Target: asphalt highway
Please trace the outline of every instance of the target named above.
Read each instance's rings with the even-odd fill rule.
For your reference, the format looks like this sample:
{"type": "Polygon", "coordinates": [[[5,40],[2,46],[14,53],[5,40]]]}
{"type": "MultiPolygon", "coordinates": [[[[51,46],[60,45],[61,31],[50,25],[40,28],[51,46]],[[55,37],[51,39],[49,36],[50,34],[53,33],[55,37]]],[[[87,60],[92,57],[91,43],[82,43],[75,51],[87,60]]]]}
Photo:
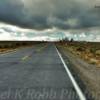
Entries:
{"type": "Polygon", "coordinates": [[[0,55],[0,100],[80,100],[78,95],[69,76],[65,69],[63,64],[58,54],[54,44],[50,43],[44,43],[46,44],[41,44],[33,45],[33,47],[24,48],[19,50],[2,55],[0,55]]]}

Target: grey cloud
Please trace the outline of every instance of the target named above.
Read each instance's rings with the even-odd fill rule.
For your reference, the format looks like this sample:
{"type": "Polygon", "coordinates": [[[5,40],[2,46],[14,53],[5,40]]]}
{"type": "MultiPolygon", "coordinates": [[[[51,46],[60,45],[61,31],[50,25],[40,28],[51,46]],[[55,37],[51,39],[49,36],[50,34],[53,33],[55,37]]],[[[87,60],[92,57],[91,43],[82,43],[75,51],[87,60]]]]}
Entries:
{"type": "Polygon", "coordinates": [[[31,29],[41,30],[56,27],[56,28],[64,30],[69,29],[74,29],[90,27],[100,26],[100,9],[95,8],[95,4],[99,3],[99,1],[97,0],[95,2],[92,0],[83,0],[85,1],[79,0],[3,0],[1,1],[0,2],[0,21],[5,22],[16,25],[27,28],[33,28],[31,29]],[[73,21],[73,19],[78,21],[73,21]],[[70,19],[70,23],[69,21],[70,19]]]}

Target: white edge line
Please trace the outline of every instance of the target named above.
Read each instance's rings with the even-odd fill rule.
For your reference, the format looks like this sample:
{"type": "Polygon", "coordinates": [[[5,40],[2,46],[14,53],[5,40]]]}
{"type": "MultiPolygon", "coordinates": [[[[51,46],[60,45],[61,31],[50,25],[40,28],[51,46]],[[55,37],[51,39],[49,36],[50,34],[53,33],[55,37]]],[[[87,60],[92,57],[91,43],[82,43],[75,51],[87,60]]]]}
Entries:
{"type": "MultiPolygon", "coordinates": [[[[86,98],[82,92],[82,91],[77,83],[74,78],[67,66],[65,62],[57,48],[56,49],[58,54],[67,72],[69,77],[70,77],[70,78],[75,89],[80,99],[81,100],[86,100],[86,98]]],[[[56,46],[55,45],[55,47],[56,47],[56,46]]]]}

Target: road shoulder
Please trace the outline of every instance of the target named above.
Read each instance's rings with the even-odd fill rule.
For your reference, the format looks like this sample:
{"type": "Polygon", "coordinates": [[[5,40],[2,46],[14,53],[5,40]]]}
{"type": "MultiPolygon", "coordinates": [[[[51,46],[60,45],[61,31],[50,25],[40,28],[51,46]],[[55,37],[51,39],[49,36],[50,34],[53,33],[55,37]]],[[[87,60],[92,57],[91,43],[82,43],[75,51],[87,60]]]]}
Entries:
{"type": "Polygon", "coordinates": [[[98,100],[99,97],[100,99],[99,95],[100,89],[99,84],[100,86],[100,77],[99,79],[100,70],[97,69],[99,68],[96,68],[88,64],[84,61],[82,59],[78,58],[70,52],[67,50],[67,51],[60,47],[59,48],[59,49],[63,56],[66,62],[67,63],[71,62],[72,66],[73,65],[75,66],[71,68],[76,74],[77,72],[77,76],[80,77],[80,78],[83,83],[84,84],[80,86],[83,87],[83,90],[87,90],[87,91],[91,92],[92,96],[97,99],[94,100],[98,100]],[[69,62],[65,59],[68,58],[69,60],[69,62]],[[87,89],[84,89],[85,88],[87,89]]]}

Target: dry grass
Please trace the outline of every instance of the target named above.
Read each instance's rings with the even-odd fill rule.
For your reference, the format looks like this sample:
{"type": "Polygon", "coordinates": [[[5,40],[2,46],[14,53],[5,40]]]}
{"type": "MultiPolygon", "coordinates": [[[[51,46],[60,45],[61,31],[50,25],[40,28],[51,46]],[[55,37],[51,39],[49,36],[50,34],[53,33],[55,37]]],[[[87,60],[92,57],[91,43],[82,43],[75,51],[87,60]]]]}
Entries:
{"type": "Polygon", "coordinates": [[[9,49],[6,48],[2,48],[2,50],[0,47],[0,53],[4,53],[11,50],[14,50],[12,49],[7,48],[9,49]]]}
{"type": "Polygon", "coordinates": [[[91,64],[96,65],[99,67],[100,67],[100,43],[93,43],[79,42],[75,42],[71,43],[64,43],[61,45],[65,47],[64,48],[68,49],[74,54],[80,57],[86,61],[91,64]]]}

